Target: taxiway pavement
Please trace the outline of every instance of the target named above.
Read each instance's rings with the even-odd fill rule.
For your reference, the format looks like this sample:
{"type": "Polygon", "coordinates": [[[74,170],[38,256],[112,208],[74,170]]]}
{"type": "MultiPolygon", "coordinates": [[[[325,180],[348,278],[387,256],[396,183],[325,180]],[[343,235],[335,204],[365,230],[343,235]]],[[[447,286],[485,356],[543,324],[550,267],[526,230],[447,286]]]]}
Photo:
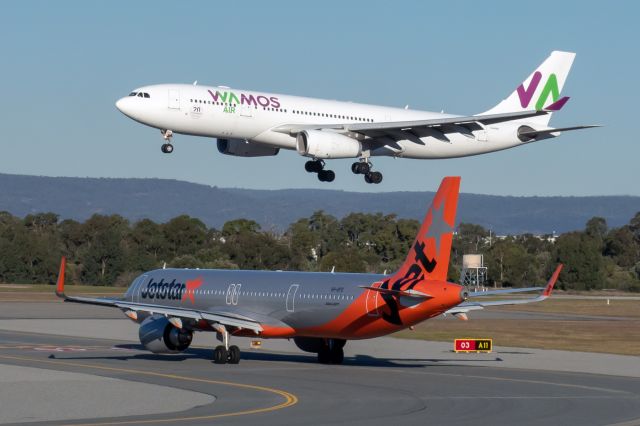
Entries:
{"type": "MultiPolygon", "coordinates": [[[[334,366],[316,364],[314,355],[301,352],[289,341],[265,341],[261,350],[244,350],[240,365],[215,365],[210,360],[214,338],[209,334],[197,334],[194,347],[180,355],[154,355],[143,350],[137,341],[137,327],[117,310],[49,302],[0,305],[0,424],[16,422],[50,424],[268,424],[289,425],[310,424],[400,425],[447,424],[535,425],[539,424],[626,425],[640,424],[640,357],[496,347],[495,353],[483,355],[453,354],[449,344],[387,338],[347,343],[345,365],[334,366]]],[[[247,338],[233,342],[248,346],[247,338]]]]}

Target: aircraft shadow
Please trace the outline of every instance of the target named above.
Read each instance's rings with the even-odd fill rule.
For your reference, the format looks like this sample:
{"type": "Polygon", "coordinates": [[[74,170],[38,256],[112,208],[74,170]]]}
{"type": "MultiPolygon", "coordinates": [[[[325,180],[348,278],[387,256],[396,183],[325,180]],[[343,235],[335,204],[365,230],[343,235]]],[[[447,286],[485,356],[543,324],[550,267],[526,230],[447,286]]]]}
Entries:
{"type": "MultiPolygon", "coordinates": [[[[149,353],[141,344],[120,344],[114,346],[114,350],[133,351],[144,351],[144,353],[129,354],[125,353],[110,355],[82,356],[58,356],[51,354],[48,358],[55,359],[84,360],[116,360],[120,361],[141,360],[172,362],[182,361],[190,359],[200,359],[212,361],[212,350],[205,348],[190,348],[180,354],[157,354],[149,353]]],[[[471,363],[479,361],[471,359],[423,358],[417,358],[411,359],[403,358],[385,359],[361,354],[353,356],[346,356],[342,365],[347,366],[379,367],[410,368],[439,367],[449,365],[449,363],[471,363]]],[[[302,353],[296,354],[270,352],[242,351],[241,360],[246,360],[266,362],[286,362],[318,365],[315,355],[302,353]]],[[[502,358],[496,357],[495,359],[479,360],[483,362],[502,362],[502,358]]]]}

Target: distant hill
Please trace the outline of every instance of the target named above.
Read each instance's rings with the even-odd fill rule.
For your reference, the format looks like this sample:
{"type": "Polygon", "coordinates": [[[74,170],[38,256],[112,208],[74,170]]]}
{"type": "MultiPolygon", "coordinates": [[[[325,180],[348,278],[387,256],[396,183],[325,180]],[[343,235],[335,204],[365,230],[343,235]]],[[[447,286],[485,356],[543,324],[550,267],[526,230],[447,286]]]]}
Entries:
{"type": "MultiPolygon", "coordinates": [[[[427,204],[433,196],[433,192],[399,192],[363,193],[334,190],[296,189],[274,190],[257,190],[221,188],[174,180],[160,179],[130,179],[47,177],[0,174],[0,209],[21,217],[36,212],[55,212],[63,219],[70,218],[82,221],[94,214],[119,214],[133,221],[148,218],[162,223],[182,213],[199,218],[209,226],[219,228],[228,220],[246,218],[255,220],[265,229],[285,229],[289,224],[318,210],[322,210],[340,218],[352,212],[396,214],[400,217],[422,220],[427,204]]],[[[516,234],[528,232],[539,234],[555,232],[560,233],[583,228],[587,220],[594,216],[604,217],[611,228],[626,224],[640,208],[640,197],[632,196],[548,197],[521,197],[460,194],[458,221],[483,225],[498,234],[516,234]]]]}

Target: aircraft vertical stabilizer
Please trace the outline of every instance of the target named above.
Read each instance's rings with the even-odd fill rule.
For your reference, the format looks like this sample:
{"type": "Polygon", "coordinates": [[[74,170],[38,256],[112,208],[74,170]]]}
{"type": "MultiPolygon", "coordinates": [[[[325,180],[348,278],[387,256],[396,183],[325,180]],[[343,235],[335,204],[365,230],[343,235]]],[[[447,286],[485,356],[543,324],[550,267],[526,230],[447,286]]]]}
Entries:
{"type": "MultiPolygon", "coordinates": [[[[491,109],[480,115],[507,113],[536,110],[559,111],[569,99],[569,97],[560,97],[561,92],[575,58],[574,52],[553,51],[550,56],[513,91],[510,96],[491,109]]],[[[527,121],[547,126],[552,114],[550,113],[545,115],[529,118],[527,121]]]]}
{"type": "Polygon", "coordinates": [[[460,177],[446,177],[442,181],[423,222],[408,256],[400,269],[396,272],[395,277],[403,277],[408,279],[421,277],[426,280],[446,280],[447,276],[459,193],[460,177]]]}

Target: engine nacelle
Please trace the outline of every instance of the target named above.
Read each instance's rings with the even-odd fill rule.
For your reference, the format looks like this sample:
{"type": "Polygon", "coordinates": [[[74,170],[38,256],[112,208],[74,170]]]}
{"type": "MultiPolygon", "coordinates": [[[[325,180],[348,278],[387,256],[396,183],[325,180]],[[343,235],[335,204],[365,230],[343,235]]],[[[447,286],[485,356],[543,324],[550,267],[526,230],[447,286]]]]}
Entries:
{"type": "Polygon", "coordinates": [[[333,132],[313,130],[306,130],[297,134],[296,141],[296,149],[299,154],[308,157],[322,159],[349,158],[359,157],[362,151],[362,146],[361,142],[347,136],[333,132]]]}
{"type": "Polygon", "coordinates": [[[276,148],[260,144],[243,139],[217,139],[217,145],[218,151],[223,154],[228,155],[246,157],[275,156],[279,153],[279,148],[276,148]]]}
{"type": "Polygon", "coordinates": [[[316,353],[320,352],[321,350],[329,344],[336,347],[342,348],[346,345],[346,340],[340,339],[328,339],[316,337],[295,337],[293,340],[297,347],[303,351],[307,352],[316,353]]]}
{"type": "Polygon", "coordinates": [[[193,332],[188,330],[178,329],[171,324],[166,317],[159,315],[152,315],[144,320],[141,325],[139,331],[139,337],[140,341],[145,348],[154,353],[177,353],[186,350],[191,344],[193,337],[193,332]]]}

